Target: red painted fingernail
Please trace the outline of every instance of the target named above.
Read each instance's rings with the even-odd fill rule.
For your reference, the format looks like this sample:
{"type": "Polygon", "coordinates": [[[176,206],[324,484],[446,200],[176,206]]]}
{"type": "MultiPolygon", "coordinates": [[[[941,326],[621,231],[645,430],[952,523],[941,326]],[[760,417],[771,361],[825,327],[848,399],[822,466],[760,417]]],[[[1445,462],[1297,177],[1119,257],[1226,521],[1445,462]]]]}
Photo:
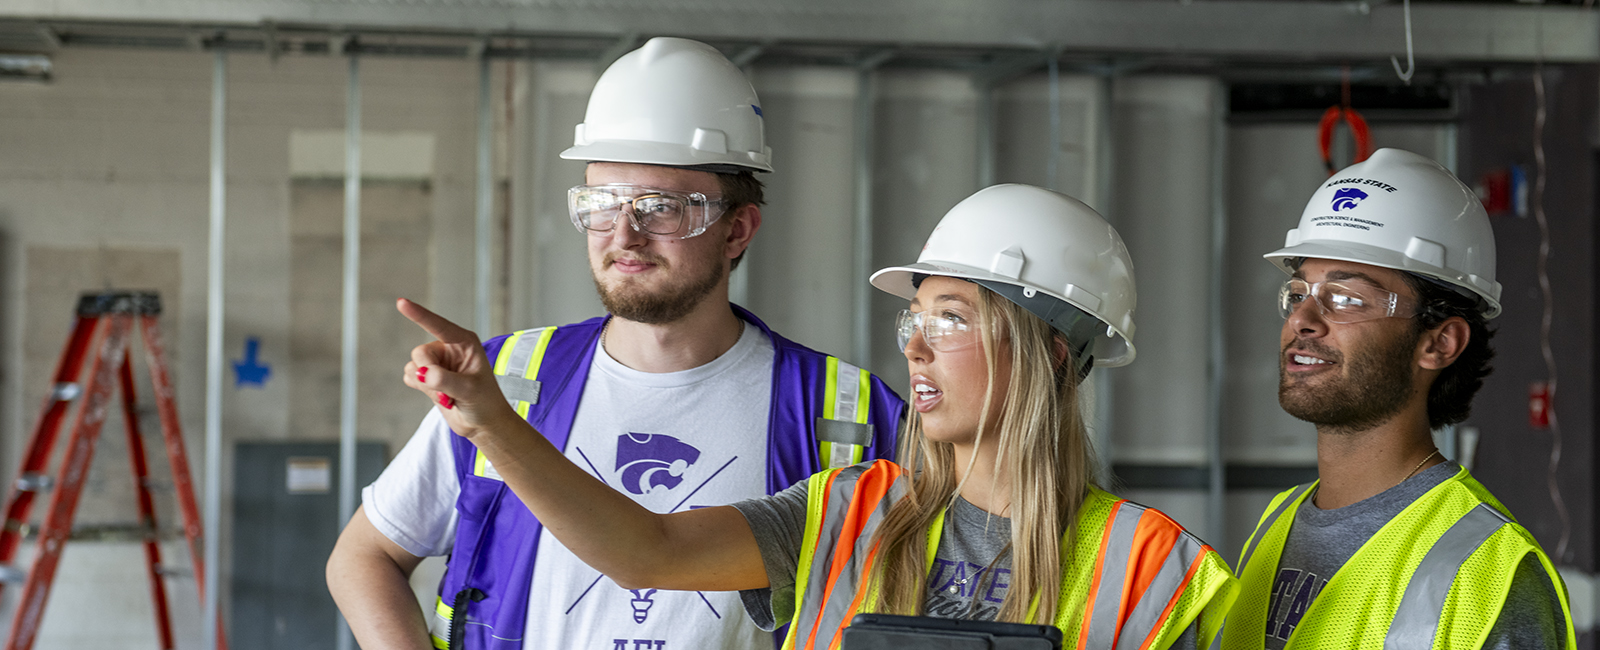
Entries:
{"type": "Polygon", "coordinates": [[[452,409],[455,401],[449,396],[441,392],[437,394],[437,399],[440,406],[446,409],[452,409]]]}
{"type": "Polygon", "coordinates": [[[425,383],[428,367],[419,367],[417,371],[417,381],[420,383],[425,383]]]}

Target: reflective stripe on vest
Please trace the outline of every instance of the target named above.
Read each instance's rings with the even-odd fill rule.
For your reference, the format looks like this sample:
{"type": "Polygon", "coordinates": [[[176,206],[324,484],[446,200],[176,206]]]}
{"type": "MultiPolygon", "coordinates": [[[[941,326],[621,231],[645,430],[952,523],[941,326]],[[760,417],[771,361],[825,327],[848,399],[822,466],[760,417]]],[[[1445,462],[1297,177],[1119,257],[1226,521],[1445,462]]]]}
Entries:
{"type": "MultiPolygon", "coordinates": [[[[1201,642],[1211,639],[1233,597],[1235,585],[1219,555],[1161,513],[1096,490],[1091,490],[1079,512],[1080,539],[1064,537],[1060,599],[1054,624],[1066,634],[1069,648],[1104,650],[1164,648],[1212,604],[1215,615],[1201,625],[1201,642]]],[[[796,579],[795,614],[783,648],[835,648],[849,620],[875,602],[875,589],[864,584],[876,557],[874,533],[889,509],[910,487],[902,469],[884,460],[871,464],[818,473],[808,484],[808,514],[796,579]]],[[[936,521],[928,532],[928,561],[930,566],[943,528],[936,521]]]]}
{"type": "Polygon", "coordinates": [[[875,556],[872,535],[891,505],[905,494],[906,487],[900,467],[881,460],[868,465],[826,470],[808,480],[808,513],[796,583],[796,610],[783,647],[787,650],[798,646],[832,648],[838,643],[838,634],[858,608],[866,590],[855,590],[856,578],[867,573],[875,556]],[[838,503],[851,504],[844,511],[829,506],[838,503]],[[816,603],[817,607],[802,607],[806,603],[816,603]],[[816,645],[820,637],[824,645],[816,645]]]}
{"type": "MultiPolygon", "coordinates": [[[[1569,607],[1562,579],[1529,533],[1503,512],[1503,507],[1463,469],[1407,506],[1366,542],[1327,582],[1289,634],[1285,649],[1334,647],[1367,650],[1398,648],[1480,648],[1497,618],[1483,613],[1501,611],[1517,566],[1531,553],[1540,560],[1557,592],[1567,624],[1567,648],[1576,645],[1569,607]]],[[[1297,510],[1310,493],[1310,484],[1280,494],[1248,542],[1239,573],[1246,591],[1230,615],[1220,646],[1232,650],[1252,650],[1264,647],[1272,589],[1282,553],[1297,510]]]]}
{"type": "Polygon", "coordinates": [[[453,613],[453,608],[446,604],[442,598],[436,597],[436,604],[433,615],[429,617],[429,629],[433,647],[439,650],[447,650],[449,646],[449,629],[453,613]]]}
{"type": "Polygon", "coordinates": [[[1201,567],[1200,560],[1210,549],[1160,512],[1125,500],[1120,501],[1106,525],[1095,575],[1084,616],[1083,647],[1136,650],[1151,647],[1188,583],[1201,567]]]}
{"type": "MultiPolygon", "coordinates": [[[[493,366],[493,372],[502,392],[521,418],[525,419],[531,406],[538,403],[541,386],[537,379],[539,370],[550,341],[557,327],[546,327],[538,329],[519,331],[509,336],[501,348],[493,366]]],[[[479,450],[474,457],[473,475],[498,480],[504,480],[479,450]]]]}
{"type": "Polygon", "coordinates": [[[1385,650],[1399,650],[1428,647],[1433,643],[1446,598],[1457,574],[1468,558],[1504,524],[1512,521],[1486,504],[1479,504],[1460,519],[1432,546],[1417,568],[1407,586],[1384,643],[1385,650]]]}
{"type": "Polygon", "coordinates": [[[863,460],[865,448],[871,444],[874,431],[869,424],[870,394],[870,373],[830,355],[826,362],[826,385],[823,397],[823,414],[816,422],[819,458],[827,468],[839,468],[857,464],[863,460]]]}

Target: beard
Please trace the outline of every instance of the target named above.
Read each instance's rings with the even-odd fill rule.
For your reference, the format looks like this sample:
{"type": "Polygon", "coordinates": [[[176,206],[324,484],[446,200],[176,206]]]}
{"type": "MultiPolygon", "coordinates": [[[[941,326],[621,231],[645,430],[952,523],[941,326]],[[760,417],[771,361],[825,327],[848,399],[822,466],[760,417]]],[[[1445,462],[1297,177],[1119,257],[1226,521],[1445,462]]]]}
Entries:
{"type": "MultiPolygon", "coordinates": [[[[725,275],[722,264],[715,263],[699,276],[671,278],[667,286],[657,289],[650,289],[628,279],[618,281],[609,286],[600,278],[598,270],[591,274],[604,309],[616,316],[643,324],[663,324],[677,321],[688,314],[717,287],[725,275]]],[[[634,254],[634,258],[652,264],[664,271],[670,268],[665,258],[643,252],[634,254]]],[[[607,254],[601,265],[602,270],[611,266],[614,260],[614,254],[607,254]]]]}
{"type": "Polygon", "coordinates": [[[1295,383],[1286,371],[1286,357],[1280,353],[1280,384],[1278,394],[1281,407],[1292,416],[1317,425],[1319,431],[1353,433],[1368,430],[1390,419],[1401,410],[1411,395],[1412,355],[1421,332],[1414,332],[1353,350],[1347,355],[1340,355],[1312,341],[1296,341],[1300,347],[1323,358],[1343,363],[1345,375],[1325,377],[1321,385],[1308,385],[1303,381],[1295,383]]]}

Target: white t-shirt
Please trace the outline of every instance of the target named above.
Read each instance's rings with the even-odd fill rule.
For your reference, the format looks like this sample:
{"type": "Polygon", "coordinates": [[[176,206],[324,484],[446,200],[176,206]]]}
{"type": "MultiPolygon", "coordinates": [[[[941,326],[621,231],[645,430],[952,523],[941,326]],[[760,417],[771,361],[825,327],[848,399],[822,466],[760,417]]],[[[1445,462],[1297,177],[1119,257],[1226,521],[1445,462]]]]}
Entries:
{"type": "MultiPolygon", "coordinates": [[[[747,322],[744,333],[732,349],[706,365],[676,373],[645,373],[625,367],[601,350],[596,350],[565,452],[568,460],[653,511],[665,513],[728,503],[765,494],[767,437],[774,351],[771,340],[747,322]]],[[[622,589],[577,558],[551,535],[541,533],[523,645],[524,649],[654,650],[763,647],[771,644],[771,635],[761,631],[743,615],[737,592],[633,591],[622,589]]],[[[425,418],[414,436],[363,495],[364,510],[378,531],[417,557],[449,554],[455,533],[459,489],[449,438],[452,434],[436,410],[425,418]]]]}

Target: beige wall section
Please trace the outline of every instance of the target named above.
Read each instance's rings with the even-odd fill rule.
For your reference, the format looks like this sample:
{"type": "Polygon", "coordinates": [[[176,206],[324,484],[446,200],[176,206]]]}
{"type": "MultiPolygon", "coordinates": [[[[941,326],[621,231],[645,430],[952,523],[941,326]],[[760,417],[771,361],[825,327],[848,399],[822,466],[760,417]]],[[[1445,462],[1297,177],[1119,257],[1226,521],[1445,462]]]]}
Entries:
{"type": "MultiPolygon", "coordinates": [[[[167,336],[193,472],[202,476],[207,275],[209,123],[212,57],[206,53],[71,49],[52,56],[57,75],[51,84],[0,84],[0,104],[8,108],[0,133],[0,301],[0,330],[8,353],[0,371],[1,478],[11,479],[26,432],[37,417],[38,392],[49,379],[34,369],[42,363],[25,353],[43,335],[48,357],[60,351],[67,329],[44,326],[51,319],[68,319],[76,291],[44,283],[54,267],[35,268],[28,251],[158,252],[172,259],[167,336]]],[[[224,440],[308,438],[314,435],[293,424],[303,408],[325,412],[336,392],[308,406],[294,390],[290,339],[301,310],[291,308],[295,283],[290,152],[294,132],[343,135],[346,59],[236,55],[229,58],[227,288],[225,353],[229,362],[241,356],[245,337],[261,339],[260,359],[275,372],[264,388],[235,388],[230,366],[224,386],[224,440]]],[[[391,197],[398,209],[371,219],[406,218],[410,238],[401,254],[386,250],[381,234],[367,242],[363,337],[396,344],[413,333],[384,316],[400,290],[465,323],[472,314],[474,149],[476,133],[476,65],[465,60],[363,59],[364,127],[376,135],[366,157],[380,175],[395,156],[383,153],[383,134],[420,134],[433,140],[429,178],[391,197]]],[[[375,363],[362,367],[363,437],[389,440],[391,455],[410,434],[428,404],[371,390],[394,382],[395,370],[375,363]]],[[[107,600],[74,602],[76,609],[108,612],[99,630],[122,629],[121,648],[155,642],[145,592],[85,591],[107,600]]],[[[104,551],[67,552],[62,576],[83,561],[98,571],[128,571],[136,583],[143,577],[136,545],[82,542],[76,545],[104,551]]],[[[59,599],[47,620],[40,648],[106,647],[77,626],[55,624],[72,618],[59,599]]],[[[224,450],[222,567],[227,568],[231,452],[224,450]]],[[[336,262],[317,266],[333,275],[301,282],[338,291],[341,279],[336,262]]],[[[113,501],[100,502],[91,494],[84,497],[84,514],[121,512],[113,501]]],[[[120,429],[108,425],[102,452],[121,444],[120,429]]],[[[387,211],[382,190],[365,197],[369,210],[387,211]]],[[[194,601],[194,593],[174,586],[173,603],[194,601]]],[[[198,624],[179,646],[197,645],[198,624]]],[[[126,459],[108,462],[96,463],[125,472],[126,459]]],[[[164,529],[177,524],[169,509],[162,511],[164,529]]],[[[332,326],[336,353],[338,319],[335,311],[332,326]]],[[[168,560],[187,567],[179,554],[168,560]]]]}
{"type": "MultiPolygon", "coordinates": [[[[431,190],[426,180],[364,181],[362,189],[362,219],[358,439],[385,441],[392,455],[409,439],[428,403],[398,379],[412,348],[430,340],[426,333],[398,314],[393,305],[397,296],[427,301],[419,289],[427,286],[433,270],[430,252],[432,240],[431,190]]],[[[292,404],[287,438],[301,440],[331,440],[340,437],[341,352],[344,184],[342,180],[296,179],[291,186],[290,305],[291,321],[287,373],[292,404]]]]}

